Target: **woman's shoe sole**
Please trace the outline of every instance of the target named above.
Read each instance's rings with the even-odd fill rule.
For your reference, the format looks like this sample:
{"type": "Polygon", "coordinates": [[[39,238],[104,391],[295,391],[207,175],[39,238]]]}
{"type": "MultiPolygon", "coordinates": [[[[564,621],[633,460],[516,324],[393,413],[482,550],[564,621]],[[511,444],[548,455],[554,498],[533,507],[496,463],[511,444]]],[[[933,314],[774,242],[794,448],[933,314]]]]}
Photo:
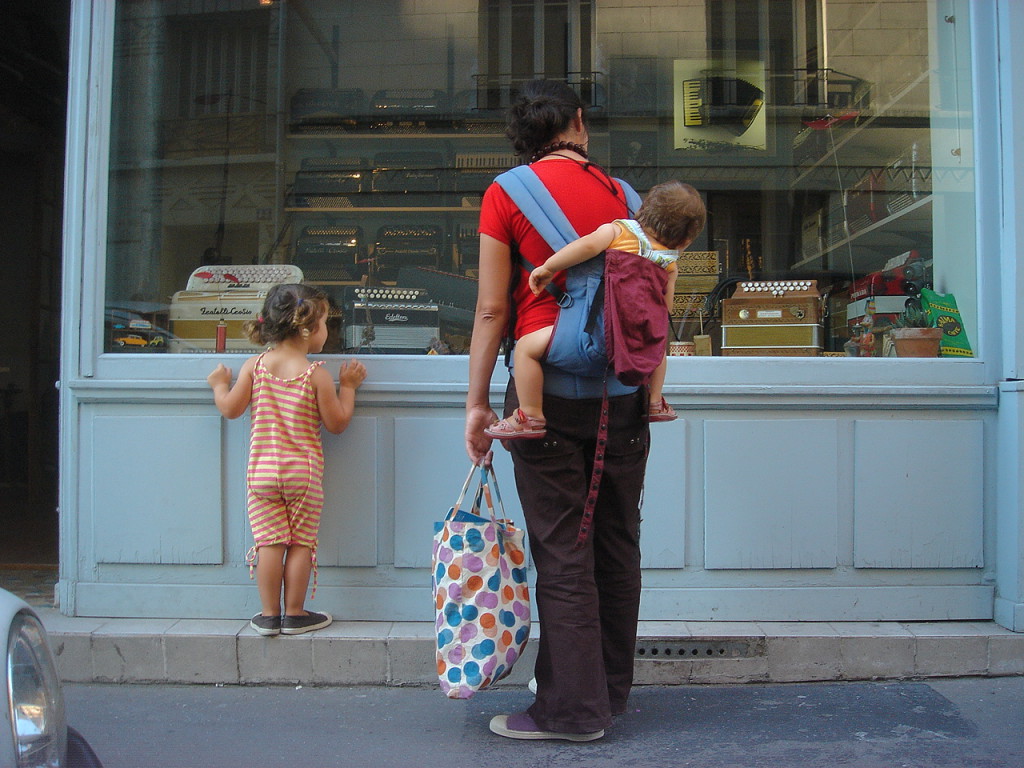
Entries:
{"type": "Polygon", "coordinates": [[[524,740],[564,740],[576,742],[587,742],[602,738],[606,732],[602,730],[586,733],[566,733],[542,731],[521,731],[508,728],[507,723],[508,715],[499,715],[492,718],[489,724],[489,729],[496,734],[508,738],[524,740]]]}

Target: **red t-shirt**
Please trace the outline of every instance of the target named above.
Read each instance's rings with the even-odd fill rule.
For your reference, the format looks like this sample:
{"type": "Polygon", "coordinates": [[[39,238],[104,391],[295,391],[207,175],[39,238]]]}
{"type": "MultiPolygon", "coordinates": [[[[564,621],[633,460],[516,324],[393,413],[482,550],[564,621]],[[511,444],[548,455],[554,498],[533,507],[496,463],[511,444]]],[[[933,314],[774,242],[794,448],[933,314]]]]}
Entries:
{"type": "MultiPolygon", "coordinates": [[[[596,166],[586,166],[570,159],[553,159],[532,164],[532,168],[550,192],[580,237],[591,233],[603,224],[618,218],[631,217],[621,187],[596,166]]],[[[505,191],[494,182],[484,194],[478,231],[509,245],[516,243],[523,256],[538,267],[554,252],[515,206],[505,191]]],[[[521,266],[513,295],[516,308],[516,326],[514,332],[517,339],[525,334],[553,324],[558,310],[556,302],[548,291],[542,291],[540,296],[534,296],[528,286],[529,269],[521,266]]],[[[555,275],[554,281],[561,289],[565,287],[564,271],[555,275]]]]}

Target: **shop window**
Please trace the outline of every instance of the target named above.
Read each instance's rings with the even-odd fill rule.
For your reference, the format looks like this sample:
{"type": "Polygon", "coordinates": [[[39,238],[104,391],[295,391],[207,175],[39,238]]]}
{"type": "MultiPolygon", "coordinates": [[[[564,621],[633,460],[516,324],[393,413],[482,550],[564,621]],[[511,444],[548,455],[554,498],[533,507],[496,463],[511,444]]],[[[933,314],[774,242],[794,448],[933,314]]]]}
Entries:
{"type": "Polygon", "coordinates": [[[515,162],[503,133],[502,112],[524,80],[541,76],[568,81],[591,107],[591,156],[643,192],[659,181],[680,177],[703,191],[709,207],[708,227],[682,262],[672,327],[679,341],[701,337],[703,349],[725,356],[879,356],[892,354],[887,332],[903,308],[933,291],[959,310],[939,312],[951,335],[945,354],[966,357],[978,332],[973,224],[974,188],[967,7],[964,0],[826,3],[821,0],[733,0],[623,7],[598,0],[480,0],[475,4],[273,3],[238,11],[235,1],[118,3],[108,219],[105,352],[250,352],[239,322],[257,309],[266,286],[286,278],[319,284],[335,304],[331,352],[386,354],[466,353],[475,301],[480,197],[492,177],[515,162]]]}

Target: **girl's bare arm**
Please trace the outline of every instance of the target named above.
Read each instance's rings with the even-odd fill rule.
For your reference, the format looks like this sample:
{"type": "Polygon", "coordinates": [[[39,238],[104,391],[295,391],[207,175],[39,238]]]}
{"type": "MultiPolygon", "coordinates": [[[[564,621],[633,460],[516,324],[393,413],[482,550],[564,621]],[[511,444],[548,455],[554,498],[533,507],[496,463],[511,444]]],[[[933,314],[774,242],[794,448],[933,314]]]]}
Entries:
{"type": "Polygon", "coordinates": [[[253,382],[252,375],[256,358],[251,356],[243,365],[233,387],[231,384],[231,370],[222,364],[218,364],[217,368],[209,374],[207,380],[213,391],[215,404],[220,412],[225,418],[233,419],[242,415],[249,405],[251,399],[253,382]]]}
{"type": "Polygon", "coordinates": [[[313,375],[313,384],[316,390],[318,407],[322,423],[329,432],[336,434],[343,432],[348,426],[354,413],[355,401],[355,392],[366,378],[366,367],[357,360],[351,360],[342,364],[339,375],[339,384],[336,392],[331,376],[322,366],[317,368],[313,375]]]}

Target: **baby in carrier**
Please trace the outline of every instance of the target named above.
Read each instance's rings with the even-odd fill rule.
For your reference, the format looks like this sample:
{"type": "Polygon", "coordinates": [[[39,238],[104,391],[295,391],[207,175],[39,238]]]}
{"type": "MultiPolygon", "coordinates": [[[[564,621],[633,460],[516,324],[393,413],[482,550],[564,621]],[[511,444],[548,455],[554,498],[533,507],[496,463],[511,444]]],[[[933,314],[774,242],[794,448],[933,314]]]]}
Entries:
{"type": "MultiPolygon", "coordinates": [[[[665,312],[671,312],[679,253],[692,243],[704,227],[706,216],[705,206],[698,192],[690,185],[675,180],[652,187],[638,212],[636,220],[620,219],[606,224],[557,251],[530,274],[529,285],[534,294],[539,295],[551,281],[555,273],[587,260],[609,250],[623,251],[651,261],[665,270],[665,312]]],[[[554,326],[548,326],[519,337],[514,348],[515,385],[520,406],[507,418],[499,421],[484,430],[485,434],[496,439],[542,438],[547,430],[542,408],[543,392],[543,370],[541,364],[548,348],[554,326]]],[[[649,379],[649,422],[673,421],[677,415],[662,396],[666,363],[664,355],[649,379]]]]}

